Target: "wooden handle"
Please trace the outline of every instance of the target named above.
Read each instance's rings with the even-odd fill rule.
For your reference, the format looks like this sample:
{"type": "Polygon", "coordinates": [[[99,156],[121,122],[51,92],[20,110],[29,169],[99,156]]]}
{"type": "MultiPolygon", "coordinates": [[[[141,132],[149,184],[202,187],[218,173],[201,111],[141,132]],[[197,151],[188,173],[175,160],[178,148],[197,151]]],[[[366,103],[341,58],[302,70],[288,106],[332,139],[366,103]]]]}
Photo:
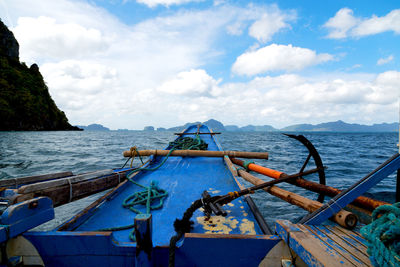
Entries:
{"type": "MultiPolygon", "coordinates": [[[[229,151],[219,151],[197,150],[176,150],[171,153],[170,157],[171,156],[175,156],[206,157],[221,157],[225,156],[234,157],[244,158],[263,159],[268,159],[268,152],[251,152],[229,151]]],[[[152,155],[159,156],[166,156],[171,150],[142,150],[138,152],[142,156],[148,156],[152,155]]],[[[125,151],[123,153],[123,157],[129,157],[138,156],[135,150],[125,151]]]]}

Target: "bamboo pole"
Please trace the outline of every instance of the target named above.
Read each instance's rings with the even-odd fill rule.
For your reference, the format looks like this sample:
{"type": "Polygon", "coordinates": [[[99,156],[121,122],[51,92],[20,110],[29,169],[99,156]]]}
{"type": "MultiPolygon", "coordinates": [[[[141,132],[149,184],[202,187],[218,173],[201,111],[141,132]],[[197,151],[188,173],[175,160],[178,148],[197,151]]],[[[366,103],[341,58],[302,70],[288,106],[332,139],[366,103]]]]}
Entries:
{"type": "MultiPolygon", "coordinates": [[[[289,191],[280,188],[276,186],[272,186],[262,189],[265,191],[289,203],[300,207],[310,212],[312,212],[318,209],[324,205],[317,201],[311,200],[289,191]]],[[[358,221],[356,216],[350,212],[343,210],[341,210],[331,218],[335,222],[342,226],[350,229],[355,227],[358,221]]],[[[266,182],[254,176],[243,170],[238,170],[239,175],[247,181],[255,185],[258,185],[266,182]]]]}
{"type": "MultiPolygon", "coordinates": [[[[230,151],[226,151],[192,150],[174,150],[170,156],[180,156],[185,157],[183,156],[196,157],[221,157],[225,156],[234,157],[245,158],[264,159],[268,159],[268,152],[250,152],[230,151]]],[[[152,155],[157,156],[166,156],[171,150],[142,150],[138,151],[140,156],[148,156],[152,155]]],[[[124,151],[123,154],[124,157],[129,157],[138,156],[136,150],[130,150],[128,151],[124,151]]]]}
{"type": "Polygon", "coordinates": [[[10,201],[14,204],[36,197],[45,196],[50,198],[53,202],[54,207],[62,205],[82,198],[96,193],[116,186],[120,183],[126,179],[126,171],[120,171],[122,172],[115,173],[108,175],[89,180],[83,180],[75,183],[67,184],[62,184],[54,185],[50,187],[38,187],[33,191],[30,190],[24,193],[20,192],[10,201]]]}
{"type": "Polygon", "coordinates": [[[18,191],[19,194],[24,194],[49,188],[59,186],[72,184],[87,180],[98,178],[104,176],[110,175],[116,173],[111,169],[107,169],[105,170],[92,172],[74,176],[53,180],[38,182],[33,184],[25,185],[19,188],[18,191]]]}
{"type": "Polygon", "coordinates": [[[0,187],[13,187],[17,188],[18,186],[30,183],[38,182],[41,181],[58,179],[70,176],[74,175],[73,174],[73,173],[69,171],[65,172],[61,172],[57,173],[45,174],[32,176],[13,178],[5,179],[0,181],[0,187]]]}
{"type": "MultiPolygon", "coordinates": [[[[330,197],[334,197],[342,192],[342,190],[329,186],[324,185],[304,179],[298,178],[288,183],[290,183],[303,188],[317,193],[321,193],[330,197]]],[[[373,210],[379,206],[388,204],[390,204],[386,202],[373,199],[364,196],[360,196],[351,203],[354,205],[364,209],[373,210]]],[[[270,169],[265,167],[251,163],[247,165],[248,169],[275,179],[283,178],[288,176],[288,174],[270,169]]],[[[244,162],[238,159],[230,158],[233,163],[243,167],[244,166],[244,162]]]]}

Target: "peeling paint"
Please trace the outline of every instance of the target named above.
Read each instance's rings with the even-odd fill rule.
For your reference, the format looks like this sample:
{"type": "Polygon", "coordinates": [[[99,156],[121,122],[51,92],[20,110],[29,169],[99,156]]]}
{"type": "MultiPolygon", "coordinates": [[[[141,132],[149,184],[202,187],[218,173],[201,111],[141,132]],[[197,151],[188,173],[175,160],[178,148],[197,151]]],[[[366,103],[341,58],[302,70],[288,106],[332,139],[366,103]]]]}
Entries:
{"type": "Polygon", "coordinates": [[[247,219],[242,219],[242,221],[239,226],[239,228],[241,232],[241,234],[245,234],[254,235],[256,234],[254,224],[254,222],[250,221],[247,219]]]}
{"type": "MultiPolygon", "coordinates": [[[[227,217],[217,216],[211,216],[208,220],[206,216],[197,217],[197,222],[202,225],[206,233],[211,234],[209,233],[218,234],[228,234],[239,226],[240,232],[241,234],[256,235],[254,222],[247,219],[242,219],[240,223],[235,217],[231,216],[227,217]]],[[[246,212],[245,216],[249,215],[246,212]]]]}
{"type": "Polygon", "coordinates": [[[237,219],[236,218],[235,220],[233,216],[226,217],[220,216],[212,216],[207,220],[207,216],[199,216],[201,217],[197,217],[197,222],[202,225],[203,225],[203,229],[205,230],[205,234],[206,233],[229,234],[233,229],[237,228],[238,223],[239,223],[237,219]]]}

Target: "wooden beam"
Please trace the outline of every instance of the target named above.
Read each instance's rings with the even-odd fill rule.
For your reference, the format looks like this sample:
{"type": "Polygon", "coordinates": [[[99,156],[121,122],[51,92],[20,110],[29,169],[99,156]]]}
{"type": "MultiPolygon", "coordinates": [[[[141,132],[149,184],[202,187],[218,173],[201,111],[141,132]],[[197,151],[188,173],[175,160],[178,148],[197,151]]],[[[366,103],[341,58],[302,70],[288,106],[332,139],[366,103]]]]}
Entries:
{"type": "Polygon", "coordinates": [[[47,180],[57,179],[65,177],[72,176],[73,174],[72,172],[68,171],[66,172],[62,172],[47,174],[23,177],[13,178],[8,179],[0,180],[0,187],[13,187],[17,188],[19,184],[20,185],[47,180]]]}
{"type": "Polygon", "coordinates": [[[107,170],[97,171],[93,172],[74,176],[66,178],[48,181],[45,181],[28,185],[23,186],[18,189],[18,193],[20,194],[24,194],[53,187],[72,184],[75,183],[100,177],[112,174],[115,172],[111,169],[105,169],[107,170]]]}
{"type": "MultiPolygon", "coordinates": [[[[262,159],[268,159],[268,152],[252,152],[230,151],[220,151],[198,150],[174,150],[169,156],[180,156],[185,157],[183,156],[198,157],[222,157],[226,156],[233,157],[245,158],[262,159]]],[[[141,156],[148,156],[152,155],[157,156],[166,156],[171,150],[142,150],[138,151],[141,156]]],[[[137,156],[137,152],[135,150],[124,151],[123,154],[124,157],[130,157],[137,156]]]]}
{"type": "Polygon", "coordinates": [[[114,173],[114,174],[103,177],[96,179],[91,180],[87,180],[76,183],[56,186],[47,188],[43,188],[33,192],[18,195],[12,202],[16,203],[27,200],[35,197],[44,196],[48,197],[53,200],[53,205],[56,207],[70,202],[105,190],[117,186],[121,182],[126,179],[126,173],[114,173]]]}

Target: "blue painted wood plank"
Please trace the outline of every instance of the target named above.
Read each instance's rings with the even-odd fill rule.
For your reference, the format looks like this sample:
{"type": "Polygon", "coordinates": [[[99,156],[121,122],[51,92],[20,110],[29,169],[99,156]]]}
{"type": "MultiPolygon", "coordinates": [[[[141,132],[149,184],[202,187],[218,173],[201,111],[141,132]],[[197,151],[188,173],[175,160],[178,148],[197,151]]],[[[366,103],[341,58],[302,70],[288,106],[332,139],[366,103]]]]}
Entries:
{"type": "Polygon", "coordinates": [[[4,211],[0,218],[0,224],[2,225],[0,228],[0,242],[7,240],[54,218],[54,211],[51,199],[44,197],[40,197],[21,202],[10,206],[4,211]]]}
{"type": "Polygon", "coordinates": [[[324,225],[325,228],[330,231],[333,232],[339,236],[347,242],[360,249],[360,250],[368,248],[367,247],[367,241],[361,236],[357,233],[353,231],[348,230],[341,227],[337,227],[324,225]]]}
{"type": "Polygon", "coordinates": [[[308,266],[334,266],[338,265],[345,266],[354,266],[354,264],[350,262],[333,248],[329,245],[328,245],[307,229],[301,225],[295,225],[288,221],[278,220],[276,223],[276,230],[278,234],[308,266]]]}
{"type": "Polygon", "coordinates": [[[314,237],[319,239],[336,251],[350,262],[357,266],[366,266],[371,265],[369,258],[354,249],[355,248],[344,244],[343,242],[338,243],[337,240],[332,238],[325,233],[320,227],[314,226],[303,226],[306,227],[314,236],[314,237]]]}
{"type": "Polygon", "coordinates": [[[323,226],[319,226],[318,229],[323,233],[333,240],[342,247],[344,248],[351,253],[356,257],[365,262],[370,265],[369,255],[366,251],[366,247],[355,240],[354,240],[349,237],[346,238],[346,236],[337,230],[337,228],[333,231],[323,226]]]}

